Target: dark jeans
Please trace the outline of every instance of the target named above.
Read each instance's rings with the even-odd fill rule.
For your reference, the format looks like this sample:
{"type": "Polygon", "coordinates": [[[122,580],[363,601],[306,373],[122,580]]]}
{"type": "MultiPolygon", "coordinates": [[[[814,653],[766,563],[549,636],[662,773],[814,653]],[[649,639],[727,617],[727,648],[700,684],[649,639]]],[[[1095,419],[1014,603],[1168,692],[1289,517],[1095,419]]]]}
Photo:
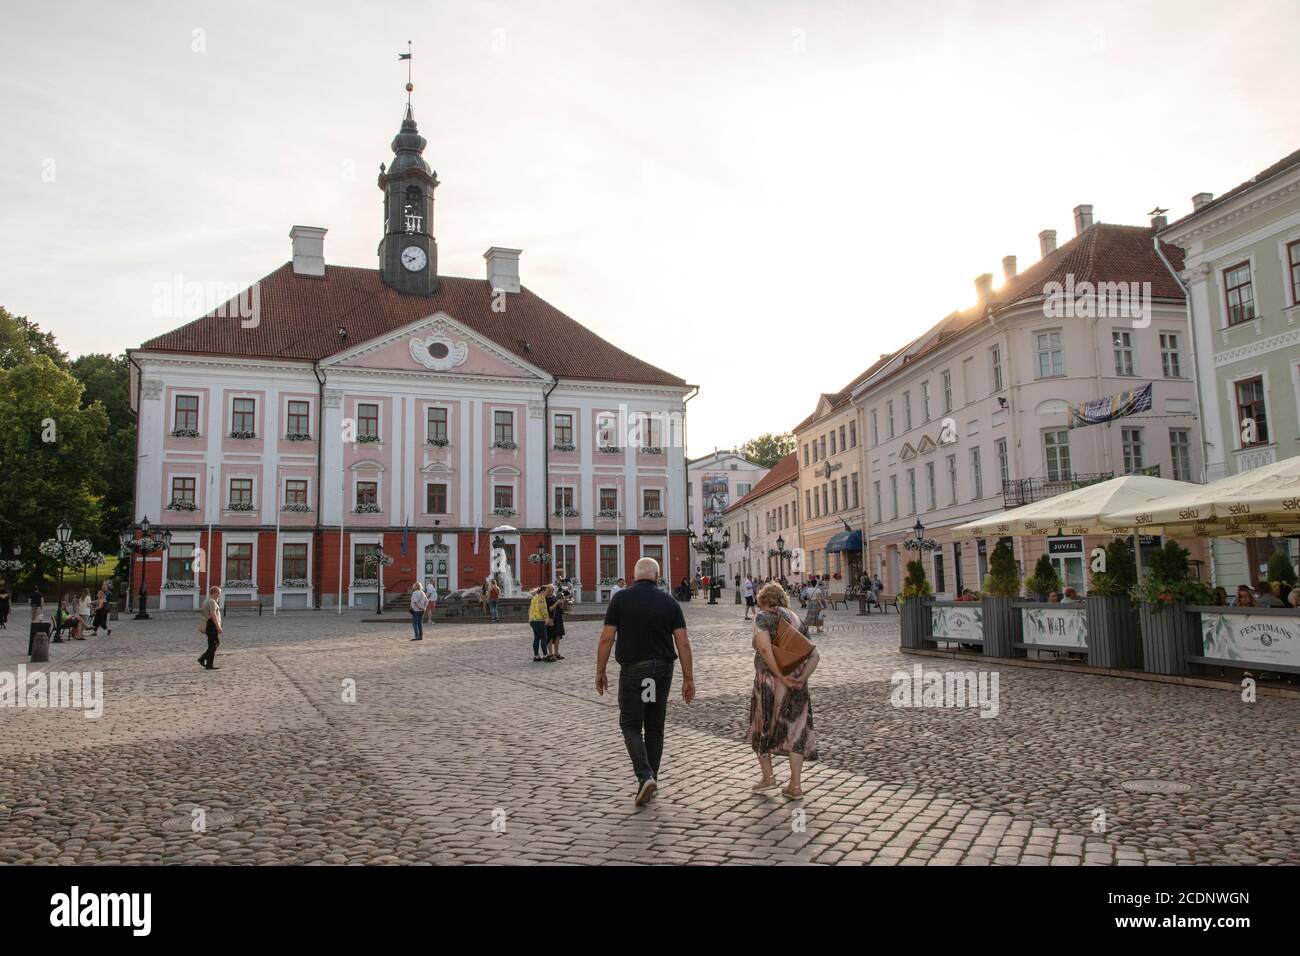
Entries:
{"type": "Polygon", "coordinates": [[[535,657],[540,657],[548,655],[548,635],[545,621],[531,621],[530,625],[533,632],[533,652],[535,657]]]}
{"type": "Polygon", "coordinates": [[[200,657],[200,663],[209,668],[213,667],[215,662],[215,655],[220,643],[220,639],[214,622],[210,620],[206,623],[207,649],[204,654],[200,657]]]}
{"type": "Polygon", "coordinates": [[[620,725],[637,780],[642,782],[658,775],[663,748],[666,711],[673,673],[672,659],[651,659],[621,666],[619,677],[619,695],[620,725]],[[645,700],[645,696],[653,696],[653,700],[645,700]]]}
{"type": "Polygon", "coordinates": [[[499,621],[498,610],[498,603],[495,601],[488,601],[487,606],[492,621],[499,621]]]}
{"type": "Polygon", "coordinates": [[[423,621],[423,611],[413,610],[409,613],[411,614],[414,637],[421,640],[423,633],[422,625],[423,621]]]}

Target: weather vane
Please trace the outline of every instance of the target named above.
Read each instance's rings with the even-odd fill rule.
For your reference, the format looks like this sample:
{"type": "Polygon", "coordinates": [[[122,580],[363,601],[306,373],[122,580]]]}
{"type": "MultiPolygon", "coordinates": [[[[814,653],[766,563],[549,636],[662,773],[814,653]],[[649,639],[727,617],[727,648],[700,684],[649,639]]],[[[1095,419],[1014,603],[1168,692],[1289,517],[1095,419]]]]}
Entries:
{"type": "Polygon", "coordinates": [[[408,51],[405,53],[399,53],[399,61],[406,61],[408,68],[408,80],[405,88],[408,94],[408,108],[411,103],[411,94],[414,88],[411,79],[411,62],[413,55],[411,48],[413,43],[408,39],[408,51]]]}

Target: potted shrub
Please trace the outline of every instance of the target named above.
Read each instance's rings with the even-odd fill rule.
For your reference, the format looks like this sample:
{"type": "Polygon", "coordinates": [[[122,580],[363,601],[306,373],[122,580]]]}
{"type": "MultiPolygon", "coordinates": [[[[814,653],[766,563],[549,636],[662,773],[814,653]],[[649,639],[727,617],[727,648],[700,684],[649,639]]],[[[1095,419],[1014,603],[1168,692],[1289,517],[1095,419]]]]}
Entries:
{"type": "Polygon", "coordinates": [[[984,644],[983,653],[990,656],[1007,657],[1025,656],[1025,650],[1012,646],[1022,641],[1022,617],[1013,604],[1020,594],[1020,575],[1011,545],[1005,541],[999,541],[990,557],[989,570],[983,583],[982,613],[984,644]]]}
{"type": "Polygon", "coordinates": [[[1142,641],[1136,613],[1130,594],[1136,583],[1136,568],[1132,551],[1125,539],[1116,538],[1105,547],[1104,570],[1093,572],[1085,601],[1088,621],[1088,658],[1090,664],[1105,667],[1140,667],[1142,662],[1142,641]]]}
{"type": "Polygon", "coordinates": [[[908,561],[904,585],[899,593],[898,598],[902,620],[902,647],[921,648],[933,643],[927,640],[931,634],[930,603],[926,600],[933,592],[920,560],[908,561]]]}
{"type": "Polygon", "coordinates": [[[1149,672],[1174,675],[1191,673],[1192,665],[1187,659],[1202,650],[1199,615],[1186,610],[1187,605],[1204,605],[1213,603],[1213,594],[1208,587],[1189,577],[1188,551],[1173,541],[1167,541],[1162,549],[1152,555],[1150,572],[1147,579],[1136,584],[1131,593],[1140,606],[1144,668],[1149,672]]]}
{"type": "Polygon", "coordinates": [[[1269,558],[1267,568],[1267,580],[1275,595],[1285,602],[1291,590],[1296,587],[1297,579],[1296,572],[1286,551],[1279,550],[1274,552],[1269,558]]]}
{"type": "Polygon", "coordinates": [[[1062,589],[1062,584],[1059,576],[1048,554],[1042,554],[1038,560],[1033,575],[1026,578],[1024,583],[1026,591],[1037,596],[1039,601],[1046,602],[1050,591],[1054,591],[1059,593],[1062,589]]]}

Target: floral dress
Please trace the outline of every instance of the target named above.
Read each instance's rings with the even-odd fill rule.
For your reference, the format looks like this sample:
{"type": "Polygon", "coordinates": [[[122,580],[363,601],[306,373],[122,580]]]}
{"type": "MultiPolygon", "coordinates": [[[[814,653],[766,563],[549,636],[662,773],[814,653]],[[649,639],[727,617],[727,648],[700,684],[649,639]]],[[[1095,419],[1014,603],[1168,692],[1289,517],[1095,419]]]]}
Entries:
{"type": "MultiPolygon", "coordinates": [[[[801,754],[807,760],[817,760],[817,753],[810,694],[806,684],[798,690],[788,688],[768,667],[761,653],[755,652],[755,677],[751,699],[749,723],[745,739],[758,755],[776,755],[801,754]]],[[[755,627],[766,631],[770,639],[774,638],[777,630],[777,611],[764,609],[755,617],[755,627]]],[[[786,610],[789,621],[807,637],[808,629],[793,612],[786,610]]],[[[801,679],[807,666],[806,660],[790,673],[790,677],[801,679]]]]}

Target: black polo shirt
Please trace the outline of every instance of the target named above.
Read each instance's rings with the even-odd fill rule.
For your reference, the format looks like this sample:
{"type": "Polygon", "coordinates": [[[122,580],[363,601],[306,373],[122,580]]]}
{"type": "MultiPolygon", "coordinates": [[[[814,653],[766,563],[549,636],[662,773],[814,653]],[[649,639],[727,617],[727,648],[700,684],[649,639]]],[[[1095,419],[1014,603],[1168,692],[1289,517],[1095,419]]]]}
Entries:
{"type": "Polygon", "coordinates": [[[687,627],[681,607],[671,595],[661,590],[652,582],[641,580],[614,595],[607,609],[604,625],[616,627],[615,659],[622,666],[653,658],[677,659],[673,636],[674,630],[687,627]]]}

